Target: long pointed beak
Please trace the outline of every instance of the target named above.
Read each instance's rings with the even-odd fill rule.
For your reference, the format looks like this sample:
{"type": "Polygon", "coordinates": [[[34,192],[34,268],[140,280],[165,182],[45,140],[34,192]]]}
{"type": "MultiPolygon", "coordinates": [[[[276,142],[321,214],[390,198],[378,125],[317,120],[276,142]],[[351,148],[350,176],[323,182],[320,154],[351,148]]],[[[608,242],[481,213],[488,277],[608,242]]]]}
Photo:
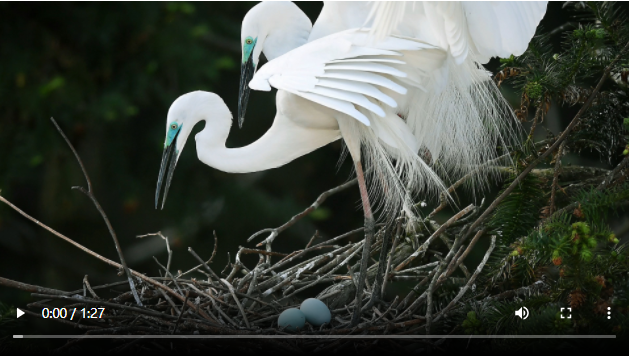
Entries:
{"type": "Polygon", "coordinates": [[[241,73],[239,93],[238,110],[238,123],[240,128],[242,128],[246,111],[250,90],[248,85],[253,76],[255,72],[255,66],[252,59],[253,55],[250,55],[248,60],[241,65],[241,73]]]}
{"type": "Polygon", "coordinates": [[[172,144],[165,148],[164,150],[160,168],[155,196],[155,208],[158,209],[160,191],[164,176],[165,175],[167,176],[161,208],[163,209],[166,199],[173,175],[178,158],[178,153],[175,147],[176,137],[172,144]]]}

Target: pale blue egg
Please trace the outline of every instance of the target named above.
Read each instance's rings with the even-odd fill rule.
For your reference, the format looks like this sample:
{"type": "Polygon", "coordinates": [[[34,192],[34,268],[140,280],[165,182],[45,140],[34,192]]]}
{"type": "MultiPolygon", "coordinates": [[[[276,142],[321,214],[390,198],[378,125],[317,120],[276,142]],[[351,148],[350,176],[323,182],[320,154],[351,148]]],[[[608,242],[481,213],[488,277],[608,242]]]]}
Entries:
{"type": "Polygon", "coordinates": [[[278,319],[278,324],[280,328],[284,328],[288,331],[296,331],[303,328],[305,324],[306,319],[304,313],[298,309],[294,308],[290,308],[283,311],[280,315],[278,319]]]}
{"type": "Polygon", "coordinates": [[[306,320],[313,326],[319,326],[325,323],[329,323],[331,319],[331,314],[329,308],[321,301],[317,299],[313,298],[308,298],[302,302],[300,308],[301,312],[305,315],[306,320]]]}

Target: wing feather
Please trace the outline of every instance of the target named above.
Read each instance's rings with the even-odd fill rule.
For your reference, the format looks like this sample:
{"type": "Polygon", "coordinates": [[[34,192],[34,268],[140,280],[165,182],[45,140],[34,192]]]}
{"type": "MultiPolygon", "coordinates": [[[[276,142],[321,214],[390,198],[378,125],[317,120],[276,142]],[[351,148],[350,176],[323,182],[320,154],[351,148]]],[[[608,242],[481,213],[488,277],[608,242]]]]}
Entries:
{"type": "Polygon", "coordinates": [[[319,86],[338,89],[365,95],[376,99],[388,105],[393,108],[397,107],[397,103],[390,97],[381,92],[376,86],[367,83],[329,78],[320,78],[317,84],[319,86]]]}
{"type": "Polygon", "coordinates": [[[424,39],[436,44],[449,51],[459,64],[467,57],[470,46],[476,49],[482,61],[488,61],[492,56],[506,57],[512,55],[521,55],[526,49],[546,11],[547,1],[507,2],[473,1],[455,2],[417,2],[372,2],[369,14],[364,23],[364,27],[370,27],[369,34],[371,40],[379,41],[391,35],[398,35],[424,39]]]}
{"type": "Polygon", "coordinates": [[[316,86],[309,92],[316,94],[352,103],[360,106],[368,110],[381,117],[385,117],[385,112],[381,107],[376,104],[372,102],[364,95],[358,93],[322,86],[316,86]]]}
{"type": "Polygon", "coordinates": [[[407,90],[406,88],[394,82],[394,81],[379,75],[371,73],[360,73],[345,71],[335,71],[326,73],[320,76],[320,78],[330,78],[343,79],[352,81],[369,83],[375,85],[381,86],[387,88],[400,94],[406,94],[407,90]]]}
{"type": "Polygon", "coordinates": [[[313,93],[307,92],[309,93],[302,92],[300,93],[292,93],[302,97],[306,99],[322,105],[333,109],[346,114],[354,118],[367,126],[370,126],[370,120],[363,114],[356,109],[351,103],[333,98],[313,93]]]}
{"type": "Polygon", "coordinates": [[[351,62],[336,62],[338,63],[326,64],[325,67],[326,72],[330,70],[346,70],[362,72],[370,72],[387,74],[398,77],[407,77],[406,73],[403,72],[390,66],[384,65],[378,63],[368,62],[355,63],[351,62]]]}
{"type": "Polygon", "coordinates": [[[332,60],[326,63],[338,63],[359,62],[380,63],[401,64],[406,64],[406,62],[399,60],[374,57],[375,58],[352,58],[337,60],[332,60]]]}
{"type": "MultiPolygon", "coordinates": [[[[368,126],[372,123],[357,107],[367,110],[378,116],[384,118],[386,114],[380,102],[396,109],[398,103],[391,97],[381,90],[387,89],[398,94],[406,95],[407,89],[395,80],[420,87],[421,76],[404,61],[390,57],[403,56],[402,52],[407,53],[428,50],[440,51],[436,47],[415,39],[391,36],[375,44],[369,44],[369,35],[367,31],[355,30],[348,30],[313,41],[267,63],[255,74],[249,85],[254,90],[268,90],[270,86],[289,92],[348,115],[368,126]],[[412,74],[410,78],[406,71],[412,74]]],[[[414,54],[409,58],[415,58],[414,54]]]]}

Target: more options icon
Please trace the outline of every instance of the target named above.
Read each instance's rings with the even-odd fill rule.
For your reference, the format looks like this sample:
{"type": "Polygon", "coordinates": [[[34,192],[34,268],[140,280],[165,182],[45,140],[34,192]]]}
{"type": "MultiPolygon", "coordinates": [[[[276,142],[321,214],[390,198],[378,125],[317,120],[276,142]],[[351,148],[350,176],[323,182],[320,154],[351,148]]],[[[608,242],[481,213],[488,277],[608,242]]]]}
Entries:
{"type": "Polygon", "coordinates": [[[515,315],[519,317],[524,320],[525,319],[527,319],[529,315],[529,311],[528,310],[526,307],[521,307],[521,308],[515,311],[515,315]]]}

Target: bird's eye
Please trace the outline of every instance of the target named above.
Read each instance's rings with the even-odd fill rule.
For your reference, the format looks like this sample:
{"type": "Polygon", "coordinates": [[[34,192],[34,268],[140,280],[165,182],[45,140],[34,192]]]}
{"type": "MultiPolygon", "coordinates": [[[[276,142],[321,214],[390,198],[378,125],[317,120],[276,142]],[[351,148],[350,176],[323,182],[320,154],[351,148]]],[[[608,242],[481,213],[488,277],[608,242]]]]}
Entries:
{"type": "Polygon", "coordinates": [[[172,130],[176,130],[177,128],[177,124],[172,124],[171,127],[172,130]]]}
{"type": "Polygon", "coordinates": [[[250,39],[246,39],[246,44],[252,44],[253,41],[250,39]]]}

